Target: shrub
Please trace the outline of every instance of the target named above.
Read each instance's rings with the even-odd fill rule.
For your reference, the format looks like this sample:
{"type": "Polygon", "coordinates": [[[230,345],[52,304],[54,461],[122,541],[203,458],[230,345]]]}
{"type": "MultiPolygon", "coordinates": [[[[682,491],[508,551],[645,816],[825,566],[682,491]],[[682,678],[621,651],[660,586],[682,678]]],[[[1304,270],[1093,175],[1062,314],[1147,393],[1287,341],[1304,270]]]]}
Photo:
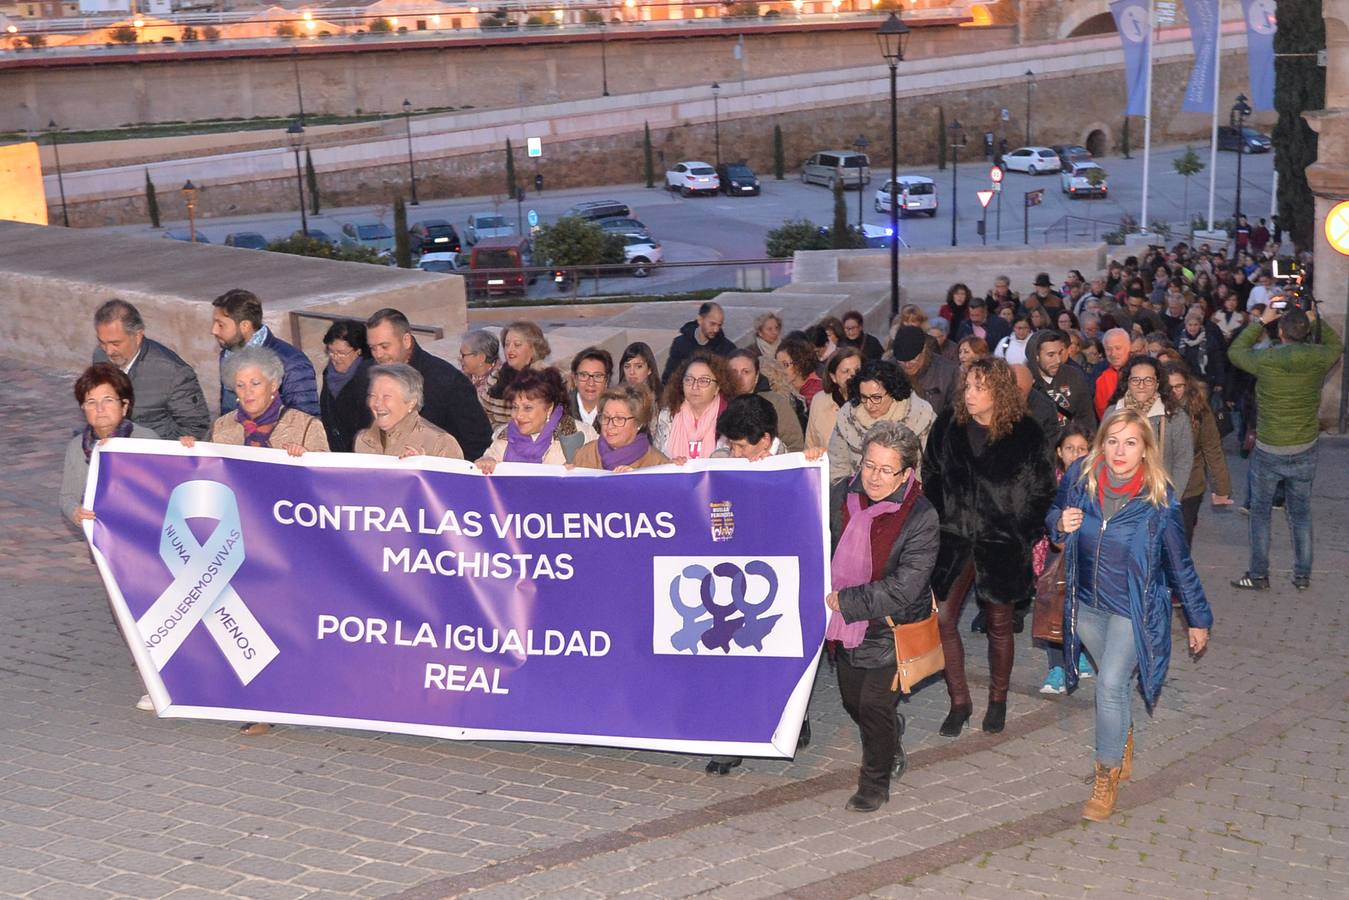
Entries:
{"type": "Polygon", "coordinates": [[[798,250],[818,250],[827,248],[828,243],[819,226],[807,219],[787,219],[781,226],[768,232],[766,243],[766,255],[772,258],[789,258],[798,250]]]}

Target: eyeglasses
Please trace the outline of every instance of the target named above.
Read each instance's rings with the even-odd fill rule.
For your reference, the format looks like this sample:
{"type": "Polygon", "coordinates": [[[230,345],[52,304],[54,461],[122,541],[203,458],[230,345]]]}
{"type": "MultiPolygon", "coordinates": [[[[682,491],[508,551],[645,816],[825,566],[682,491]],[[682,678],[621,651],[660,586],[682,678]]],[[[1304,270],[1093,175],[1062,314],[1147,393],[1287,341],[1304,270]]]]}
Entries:
{"type": "Polygon", "coordinates": [[[1143,387],[1156,384],[1157,380],[1155,377],[1147,376],[1145,377],[1131,377],[1129,380],[1129,385],[1137,387],[1143,387]]]}
{"type": "Polygon", "coordinates": [[[461,361],[475,356],[484,355],[481,351],[462,351],[458,354],[461,361]]]}
{"type": "MultiPolygon", "coordinates": [[[[358,355],[359,351],[354,348],[346,351],[342,351],[336,350],[331,347],[326,347],[326,354],[331,358],[339,360],[343,360],[351,358],[358,355]]],[[[461,360],[464,354],[460,353],[461,360]]]]}
{"type": "Polygon", "coordinates": [[[705,388],[713,386],[717,384],[716,379],[708,376],[697,377],[689,376],[683,377],[683,386],[690,387],[696,386],[701,388],[705,388]]]}
{"type": "Polygon", "coordinates": [[[860,398],[863,404],[868,405],[874,405],[883,402],[890,395],[883,393],[877,394],[861,394],[860,398]]]}
{"type": "Polygon", "coordinates": [[[885,466],[877,466],[869,462],[863,462],[861,467],[865,472],[888,478],[894,478],[904,471],[885,466]]]}
{"type": "Polygon", "coordinates": [[[623,428],[630,422],[635,421],[635,417],[631,416],[600,416],[599,420],[601,427],[608,427],[623,428]]]}
{"type": "Polygon", "coordinates": [[[101,398],[88,398],[81,404],[83,408],[91,410],[103,407],[121,405],[124,401],[117,397],[103,397],[101,398]]]}
{"type": "Polygon", "coordinates": [[[604,382],[608,380],[608,375],[605,373],[595,373],[577,372],[575,376],[578,382],[582,381],[593,382],[604,382]]]}

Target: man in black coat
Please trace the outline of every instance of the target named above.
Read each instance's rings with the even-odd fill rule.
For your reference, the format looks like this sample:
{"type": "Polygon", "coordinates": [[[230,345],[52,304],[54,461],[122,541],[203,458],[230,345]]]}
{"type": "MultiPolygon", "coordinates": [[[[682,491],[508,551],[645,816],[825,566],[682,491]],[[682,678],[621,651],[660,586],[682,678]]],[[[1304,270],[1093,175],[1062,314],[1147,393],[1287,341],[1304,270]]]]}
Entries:
{"type": "Polygon", "coordinates": [[[973,336],[982,337],[986,342],[991,353],[1002,339],[1012,333],[1010,324],[990,310],[985,299],[974,297],[968,303],[968,314],[959,327],[953,339],[957,344],[966,337],[973,336]]]}
{"type": "Polygon", "coordinates": [[[1028,342],[1026,352],[1026,366],[1031,376],[1032,391],[1045,396],[1051,403],[1056,413],[1046,437],[1055,444],[1062,429],[1071,423],[1080,424],[1093,431],[1097,425],[1092,392],[1083,373],[1067,361],[1069,343],[1067,335],[1055,329],[1039,331],[1028,342]]]}
{"type": "Polygon", "coordinates": [[[915,393],[924,399],[932,406],[934,413],[939,414],[950,405],[958,388],[960,369],[957,364],[931,352],[927,337],[921,328],[914,326],[902,326],[897,332],[893,344],[894,359],[906,373],[915,393]]]}
{"type": "Polygon", "coordinates": [[[674,371],[697,350],[705,350],[726,358],[737,348],[722,332],[725,316],[724,311],[719,304],[709,301],[703,303],[699,308],[696,320],[686,323],[672,342],[662,377],[662,383],[668,383],[674,371]]]}
{"type": "Polygon", "coordinates": [[[492,441],[492,430],[471,381],[450,363],[424,351],[412,335],[409,320],[398,310],[386,308],[375,312],[367,322],[367,338],[373,357],[378,364],[401,363],[409,365],[420,373],[424,380],[424,400],[420,415],[453,436],[459,444],[466,460],[478,460],[492,441]]]}
{"type": "Polygon", "coordinates": [[[136,308],[125,300],[113,299],[102,304],[94,315],[95,331],[99,346],[93,353],[93,362],[110,362],[123,370],[131,380],[136,398],[131,421],[154,431],[161,439],[174,440],[185,435],[200,439],[206,437],[212,421],[197,377],[193,369],[171,349],[145,336],[144,321],[136,308]]]}

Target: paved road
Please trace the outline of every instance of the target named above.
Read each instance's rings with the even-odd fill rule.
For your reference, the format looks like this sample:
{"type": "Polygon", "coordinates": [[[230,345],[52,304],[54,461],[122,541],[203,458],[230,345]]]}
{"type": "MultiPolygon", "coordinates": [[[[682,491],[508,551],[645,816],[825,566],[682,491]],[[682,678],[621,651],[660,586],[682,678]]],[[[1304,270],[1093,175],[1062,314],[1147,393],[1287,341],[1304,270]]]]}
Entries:
{"type": "MultiPolygon", "coordinates": [[[[488,197],[426,200],[408,213],[410,223],[425,218],[444,218],[461,227],[470,213],[490,210],[525,224],[528,210],[534,209],[544,223],[555,220],[566,208],[582,200],[613,199],[627,203],[663,244],[667,260],[682,262],[763,258],[767,232],[789,218],[805,218],[829,226],[833,215],[833,194],[824,186],[803,184],[795,177],[779,182],[767,175],[762,197],[684,197],[633,184],[530,194],[523,205],[488,197]]],[[[1008,174],[1004,183],[1000,242],[995,201],[988,211],[989,244],[1022,245],[1024,198],[1026,191],[1044,190],[1044,203],[1030,211],[1030,245],[1037,246],[1094,241],[1118,227],[1122,215],[1141,216],[1142,159],[1107,158],[1100,161],[1109,174],[1110,197],[1073,200],[1061,192],[1058,175],[1008,174]]],[[[975,191],[989,187],[989,163],[981,159],[940,173],[934,168],[901,169],[902,174],[924,174],[937,180],[940,210],[935,218],[919,216],[902,220],[901,236],[913,248],[950,246],[953,174],[957,177],[959,243],[966,246],[980,242],[975,230],[981,211],[975,191]]],[[[1208,170],[1190,179],[1189,193],[1170,162],[1185,152],[1185,146],[1169,146],[1153,152],[1148,221],[1168,221],[1178,225],[1207,210],[1208,170]]],[[[718,287],[737,287],[738,267],[701,267],[660,269],[648,279],[604,278],[600,293],[662,293],[718,287]]],[[[259,231],[269,238],[282,237],[299,229],[297,212],[199,221],[199,230],[217,244],[233,231],[259,231]]],[[[1243,157],[1242,206],[1253,218],[1269,215],[1273,164],[1272,153],[1243,157]]],[[[373,219],[393,221],[389,207],[327,210],[309,223],[336,237],[345,222],[373,219]]],[[[1235,153],[1219,153],[1215,215],[1221,220],[1235,209],[1235,153]]],[[[862,197],[862,218],[865,223],[886,225],[888,214],[874,212],[874,194],[889,174],[877,170],[862,197]]],[[[789,280],[785,265],[753,266],[752,277],[764,277],[765,286],[779,286],[789,280]]],[[[157,233],[145,226],[118,226],[108,230],[152,236],[157,233]]],[[[858,195],[848,191],[849,221],[856,222],[858,195]]],[[[543,281],[531,293],[542,298],[556,292],[543,281]]],[[[593,282],[586,282],[582,292],[595,293],[593,282]]],[[[1196,148],[1207,166],[1206,148],[1196,148]]],[[[164,223],[168,227],[185,228],[186,223],[164,223]]]]}
{"type": "MultiPolygon", "coordinates": [[[[141,692],[83,544],[54,508],[64,440],[75,424],[69,374],[37,370],[0,357],[0,448],[8,462],[0,473],[0,715],[0,895],[62,900],[83,898],[526,897],[914,897],[1342,897],[1349,872],[1349,668],[1343,581],[1349,569],[1349,445],[1326,443],[1317,485],[1317,558],[1312,590],[1302,595],[1290,587],[1287,528],[1274,523],[1274,590],[1240,597],[1225,584],[1245,567],[1245,520],[1228,511],[1203,510],[1195,553],[1217,617],[1211,650],[1197,663],[1179,652],[1155,716],[1139,716],[1139,755],[1119,813],[1108,823],[1088,826],[1076,817],[1089,788],[1092,685],[1055,700],[1036,694],[1045,659],[1020,636],[1008,730],[998,737],[970,733],[953,742],[935,736],[946,705],[940,684],[924,687],[907,705],[911,769],[881,813],[869,817],[843,811],[860,754],[854,729],[840,710],[833,676],[823,675],[812,704],[816,741],[793,761],[750,761],[724,780],[703,775],[703,760],[663,753],[504,743],[459,743],[402,736],[291,727],[249,739],[220,723],[159,720],[132,707],[141,692]],[[68,410],[55,427],[34,425],[34,409],[68,410]]],[[[986,671],[974,652],[971,675],[986,671]]]]}

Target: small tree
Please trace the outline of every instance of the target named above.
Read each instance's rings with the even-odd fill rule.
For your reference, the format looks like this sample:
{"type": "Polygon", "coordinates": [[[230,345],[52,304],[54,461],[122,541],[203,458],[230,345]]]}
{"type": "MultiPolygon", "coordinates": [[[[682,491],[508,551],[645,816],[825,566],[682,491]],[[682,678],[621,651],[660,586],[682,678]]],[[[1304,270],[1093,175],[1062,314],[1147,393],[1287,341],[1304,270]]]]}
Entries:
{"type": "Polygon", "coordinates": [[[654,188],[654,169],[653,148],[650,130],[648,122],[644,122],[644,138],[643,142],[644,164],[645,186],[648,188],[654,188]]]}
{"type": "Polygon", "coordinates": [[[1095,202],[1097,193],[1106,182],[1106,175],[1103,169],[1096,167],[1088,168],[1085,176],[1091,189],[1088,195],[1089,210],[1095,202]]]}
{"type": "Polygon", "coordinates": [[[623,240],[620,236],[606,232],[595,223],[573,216],[567,216],[550,225],[541,225],[534,238],[534,249],[535,259],[545,261],[547,265],[564,268],[620,263],[623,259],[623,240]]]}
{"type": "Polygon", "coordinates": [[[156,190],[149,173],[148,168],[145,168],[145,194],[148,214],[153,228],[157,229],[160,228],[160,212],[157,200],[156,190]]]}
{"type": "Polygon", "coordinates": [[[27,35],[26,40],[28,47],[35,50],[44,48],[47,44],[47,39],[45,35],[39,34],[27,35]]]}
{"type": "Polygon", "coordinates": [[[722,17],[729,18],[759,18],[758,3],[753,0],[733,0],[733,2],[724,2],[725,11],[722,17]]]}
{"type": "Polygon", "coordinates": [[[295,25],[290,22],[283,22],[276,25],[274,29],[274,34],[279,37],[288,38],[293,38],[298,34],[295,25]]]}
{"type": "Polygon", "coordinates": [[[1192,147],[1187,146],[1185,154],[1173,159],[1173,166],[1176,172],[1184,178],[1183,201],[1183,211],[1182,220],[1188,220],[1189,216],[1188,209],[1188,184],[1191,177],[1203,171],[1206,166],[1195,152],[1192,147]]]}
{"type": "Polygon", "coordinates": [[[605,19],[601,12],[594,10],[586,10],[582,15],[582,23],[589,25],[596,25],[604,23],[605,19]]]}
{"type": "Polygon", "coordinates": [[[305,160],[305,177],[310,198],[311,212],[314,216],[320,214],[320,190],[310,150],[306,147],[305,160]]]}
{"type": "Polygon", "coordinates": [[[1130,150],[1130,117],[1126,115],[1124,119],[1121,136],[1122,154],[1124,159],[1131,159],[1130,150]]]}
{"type": "Polygon", "coordinates": [[[853,249],[862,246],[862,236],[850,228],[848,218],[848,207],[843,184],[841,180],[835,180],[833,186],[834,203],[833,216],[833,222],[829,239],[829,246],[833,249],[853,249]]]}
{"type": "Polygon", "coordinates": [[[798,250],[816,250],[825,249],[826,245],[819,226],[808,219],[788,219],[779,227],[768,232],[766,240],[766,254],[771,258],[789,258],[798,250]]]}
{"type": "Polygon", "coordinates": [[[197,30],[191,26],[185,26],[181,32],[180,37],[183,42],[195,42],[199,40],[199,35],[197,30]]]}
{"type": "Polygon", "coordinates": [[[394,255],[397,266],[403,268],[412,268],[411,247],[409,237],[406,207],[401,195],[395,198],[393,208],[393,223],[392,227],[395,242],[394,255]]]}
{"type": "Polygon", "coordinates": [[[937,158],[939,170],[945,171],[947,162],[947,142],[948,140],[944,107],[939,107],[936,133],[937,145],[937,158]]]}
{"type": "Polygon", "coordinates": [[[512,144],[510,138],[507,138],[505,148],[505,175],[507,187],[507,195],[509,199],[516,199],[517,190],[516,175],[512,144]]]}
{"type": "Polygon", "coordinates": [[[774,129],[773,147],[774,173],[776,180],[784,180],[785,176],[785,154],[782,131],[780,124],[775,124],[774,129]]]}
{"type": "Polygon", "coordinates": [[[201,32],[202,38],[208,42],[214,42],[219,40],[221,36],[220,30],[214,26],[207,25],[201,32]]]}
{"type": "Polygon", "coordinates": [[[393,28],[389,21],[384,18],[378,18],[371,21],[368,29],[370,33],[391,33],[393,28]]]}
{"type": "Polygon", "coordinates": [[[307,237],[297,232],[289,237],[269,242],[268,247],[270,251],[317,258],[385,265],[385,261],[374,248],[355,245],[336,247],[326,241],[313,237],[307,237]]]}
{"type": "Polygon", "coordinates": [[[134,44],[138,42],[139,38],[139,33],[137,29],[130,25],[122,25],[116,27],[111,30],[109,35],[112,41],[121,44],[134,44]]]}

